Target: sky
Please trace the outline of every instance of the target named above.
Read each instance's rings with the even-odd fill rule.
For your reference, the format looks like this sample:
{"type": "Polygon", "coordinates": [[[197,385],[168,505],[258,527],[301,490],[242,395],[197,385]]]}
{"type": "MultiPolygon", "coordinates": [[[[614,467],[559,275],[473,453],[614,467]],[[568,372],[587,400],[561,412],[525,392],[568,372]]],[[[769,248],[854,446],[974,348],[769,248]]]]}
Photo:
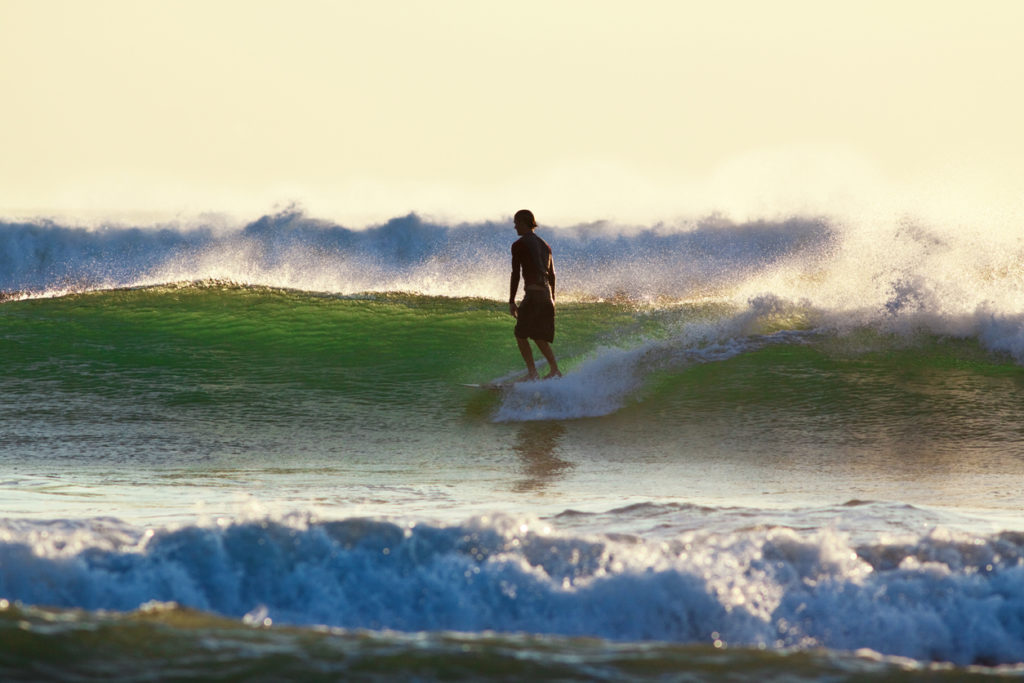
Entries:
{"type": "Polygon", "coordinates": [[[973,203],[1017,201],[1024,188],[1024,40],[1024,2],[1009,0],[804,1],[564,0],[338,0],[0,0],[0,215],[111,212],[260,214],[295,201],[311,213],[363,225],[413,211],[459,220],[503,217],[526,205],[554,224],[607,218],[647,221],[689,211],[813,210],[875,192],[962,197],[973,203]]]}

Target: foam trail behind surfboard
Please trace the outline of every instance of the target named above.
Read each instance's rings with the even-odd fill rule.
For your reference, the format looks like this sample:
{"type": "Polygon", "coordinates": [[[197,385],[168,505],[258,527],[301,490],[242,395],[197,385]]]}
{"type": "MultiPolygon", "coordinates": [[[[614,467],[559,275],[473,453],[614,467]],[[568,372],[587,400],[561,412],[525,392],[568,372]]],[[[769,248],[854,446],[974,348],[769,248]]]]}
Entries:
{"type": "MultiPolygon", "coordinates": [[[[790,330],[764,335],[742,335],[738,329],[719,330],[720,336],[707,338],[715,331],[704,329],[668,340],[651,341],[631,349],[606,348],[599,351],[570,373],[558,379],[513,384],[504,394],[494,419],[501,422],[572,419],[605,416],[620,410],[638,393],[649,375],[660,370],[680,369],[689,365],[721,361],[773,344],[804,343],[816,334],[813,330],[803,331],[790,330]]],[[[747,316],[741,314],[732,322],[743,325],[747,316]]]]}

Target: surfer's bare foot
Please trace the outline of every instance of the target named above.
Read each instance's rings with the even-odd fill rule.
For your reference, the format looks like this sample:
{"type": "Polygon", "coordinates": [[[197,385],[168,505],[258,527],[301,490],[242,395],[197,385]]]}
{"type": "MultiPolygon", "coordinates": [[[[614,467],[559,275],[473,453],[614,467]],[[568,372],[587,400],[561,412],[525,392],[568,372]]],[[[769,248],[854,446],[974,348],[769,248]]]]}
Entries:
{"type": "Polygon", "coordinates": [[[547,379],[558,378],[562,377],[562,373],[557,370],[553,370],[544,377],[545,381],[547,379]]]}
{"type": "Polygon", "coordinates": [[[534,381],[540,379],[539,375],[536,373],[532,373],[515,381],[518,382],[525,382],[534,381]]]}

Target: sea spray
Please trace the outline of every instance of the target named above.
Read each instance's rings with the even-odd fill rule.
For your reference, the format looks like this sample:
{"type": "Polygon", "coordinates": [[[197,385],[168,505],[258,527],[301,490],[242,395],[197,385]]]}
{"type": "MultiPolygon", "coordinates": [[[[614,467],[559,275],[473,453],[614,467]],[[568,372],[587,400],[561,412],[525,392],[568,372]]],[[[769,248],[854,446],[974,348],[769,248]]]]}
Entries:
{"type": "MultiPolygon", "coordinates": [[[[414,214],[372,228],[353,230],[292,211],[262,218],[240,229],[214,229],[201,226],[146,228],[123,227],[71,228],[45,222],[0,224],[0,258],[4,258],[0,290],[42,292],[71,285],[81,289],[140,286],[182,281],[213,280],[342,294],[366,291],[407,291],[430,295],[506,297],[510,245],[516,236],[509,227],[494,223],[449,226],[428,223],[414,214]]],[[[683,224],[676,229],[661,225],[628,231],[606,224],[544,230],[544,236],[553,245],[563,293],[575,297],[682,298],[724,287],[804,251],[814,251],[831,239],[831,229],[821,221],[797,219],[776,223],[731,224],[717,219],[683,224]]]]}

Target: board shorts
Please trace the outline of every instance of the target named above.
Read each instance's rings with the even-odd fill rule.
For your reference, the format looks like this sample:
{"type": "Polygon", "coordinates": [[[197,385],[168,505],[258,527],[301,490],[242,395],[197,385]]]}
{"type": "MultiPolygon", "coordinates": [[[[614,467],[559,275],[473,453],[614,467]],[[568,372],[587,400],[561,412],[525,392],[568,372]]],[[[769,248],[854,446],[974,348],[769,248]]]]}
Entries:
{"type": "Polygon", "coordinates": [[[528,338],[541,341],[554,342],[554,322],[555,310],[549,290],[526,290],[526,294],[519,306],[517,320],[514,331],[515,336],[519,338],[528,338]]]}

